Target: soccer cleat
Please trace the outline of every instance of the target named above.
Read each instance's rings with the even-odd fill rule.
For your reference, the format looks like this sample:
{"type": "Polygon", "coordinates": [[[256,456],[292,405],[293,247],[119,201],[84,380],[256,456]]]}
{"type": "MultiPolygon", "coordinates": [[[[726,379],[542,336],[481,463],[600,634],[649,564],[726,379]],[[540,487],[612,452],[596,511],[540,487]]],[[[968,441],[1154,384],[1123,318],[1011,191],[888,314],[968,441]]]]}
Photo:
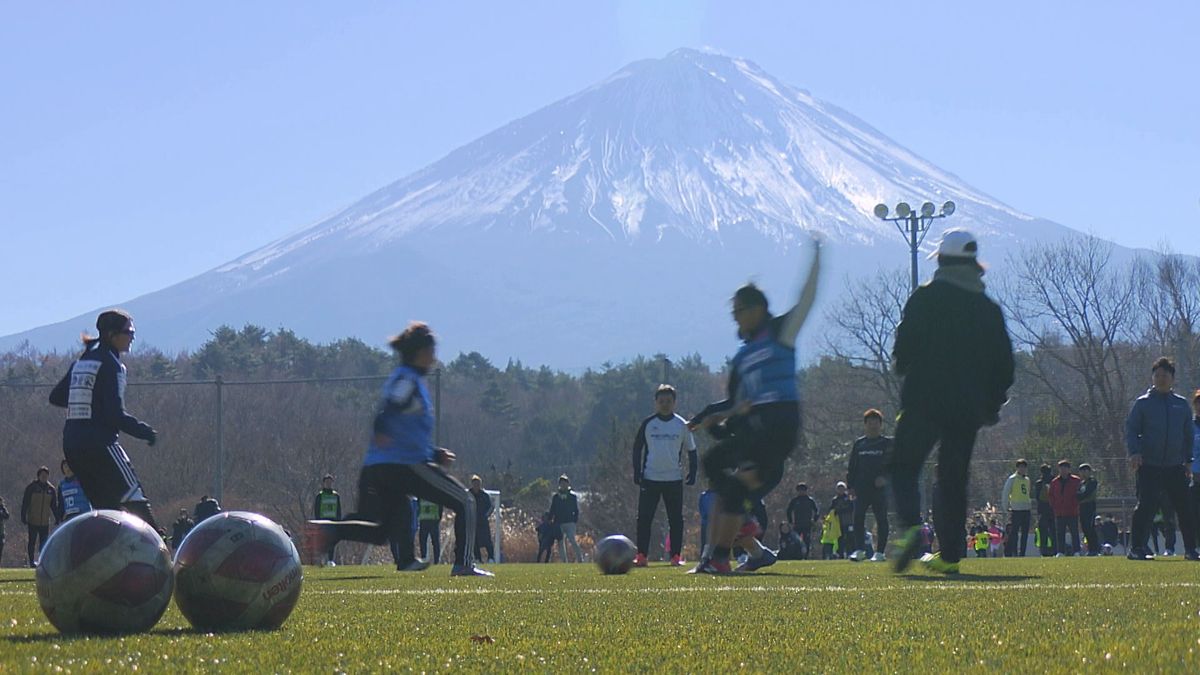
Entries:
{"type": "Polygon", "coordinates": [[[643,568],[648,567],[648,561],[645,555],[640,552],[636,554],[633,564],[633,566],[643,568]]]}
{"type": "Polygon", "coordinates": [[[397,565],[397,571],[413,572],[422,571],[426,569],[430,566],[430,562],[425,559],[415,558],[410,562],[403,565],[397,565]]]}
{"type": "Polygon", "coordinates": [[[687,573],[692,574],[728,575],[733,573],[730,567],[728,560],[715,560],[707,559],[701,561],[697,566],[687,573]]]}
{"type": "Polygon", "coordinates": [[[454,565],[449,576],[456,577],[465,577],[469,576],[482,577],[495,577],[494,573],[478,568],[473,565],[467,566],[454,565]]]}
{"type": "Polygon", "coordinates": [[[677,554],[672,556],[670,561],[670,565],[675,567],[679,567],[684,565],[684,561],[680,555],[677,554]]]}
{"type": "Polygon", "coordinates": [[[873,562],[882,562],[886,561],[886,555],[882,552],[877,552],[869,559],[873,562]]]}
{"type": "Polygon", "coordinates": [[[1185,552],[1184,559],[1190,561],[1200,561],[1200,553],[1196,549],[1192,549],[1185,552]]]}
{"type": "Polygon", "coordinates": [[[759,569],[773,565],[777,560],[777,556],[775,552],[764,547],[762,555],[757,558],[750,558],[746,561],[738,566],[735,571],[739,573],[744,573],[753,572],[759,569]]]}
{"type": "Polygon", "coordinates": [[[948,575],[954,575],[959,573],[959,562],[949,562],[942,559],[939,552],[923,555],[920,560],[923,566],[928,570],[948,575]]]}
{"type": "Polygon", "coordinates": [[[916,558],[920,546],[921,526],[917,525],[907,529],[900,541],[896,557],[893,562],[893,568],[896,573],[900,573],[907,569],[914,558],[916,558]]]}
{"type": "Polygon", "coordinates": [[[1152,561],[1156,558],[1151,552],[1144,548],[1133,548],[1127,555],[1127,559],[1137,561],[1152,561]]]}

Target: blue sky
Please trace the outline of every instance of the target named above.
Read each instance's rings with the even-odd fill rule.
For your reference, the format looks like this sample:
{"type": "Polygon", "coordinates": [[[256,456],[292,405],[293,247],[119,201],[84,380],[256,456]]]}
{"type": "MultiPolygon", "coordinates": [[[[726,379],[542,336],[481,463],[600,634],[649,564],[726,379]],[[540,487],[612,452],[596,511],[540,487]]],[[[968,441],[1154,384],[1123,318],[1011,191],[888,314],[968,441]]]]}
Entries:
{"type": "Polygon", "coordinates": [[[307,224],[438,158],[459,145],[593,83],[637,58],[660,57],[678,46],[707,47],[751,59],[782,80],[845,108],[907,147],[1018,209],[1132,246],[1159,246],[1200,255],[1200,47],[1194,37],[1200,2],[1022,2],[571,2],[396,2],[0,3],[0,230],[3,234],[1,335],[135,297],[198,274],[307,224]]]}

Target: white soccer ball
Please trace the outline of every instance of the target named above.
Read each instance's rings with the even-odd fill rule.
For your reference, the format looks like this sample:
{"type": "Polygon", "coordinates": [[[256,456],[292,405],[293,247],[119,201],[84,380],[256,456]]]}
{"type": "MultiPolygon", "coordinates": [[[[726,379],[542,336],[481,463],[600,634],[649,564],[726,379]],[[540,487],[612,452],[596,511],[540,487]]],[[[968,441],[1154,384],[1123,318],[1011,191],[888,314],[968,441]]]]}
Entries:
{"type": "Polygon", "coordinates": [[[154,626],[164,613],[172,595],[173,581],[169,551],[159,534],[137,516],[114,510],[97,510],[78,515],[56,529],[45,543],[36,570],[37,595],[43,611],[54,626],[63,633],[129,633],[145,631],[154,626]]]}
{"type": "Polygon", "coordinates": [[[264,516],[250,512],[227,511],[205,519],[189,533],[177,550],[174,565],[176,580],[176,605],[196,629],[217,631],[279,628],[289,616],[300,596],[303,576],[300,555],[283,528],[264,516]]]}
{"type": "Polygon", "coordinates": [[[596,546],[594,552],[594,560],[603,574],[625,574],[630,570],[637,552],[634,544],[629,538],[622,535],[612,535],[601,540],[596,546]]]}
{"type": "Polygon", "coordinates": [[[1109,556],[1113,555],[1113,548],[1111,544],[1106,543],[1102,545],[1101,554],[1105,556],[1109,556]]]}

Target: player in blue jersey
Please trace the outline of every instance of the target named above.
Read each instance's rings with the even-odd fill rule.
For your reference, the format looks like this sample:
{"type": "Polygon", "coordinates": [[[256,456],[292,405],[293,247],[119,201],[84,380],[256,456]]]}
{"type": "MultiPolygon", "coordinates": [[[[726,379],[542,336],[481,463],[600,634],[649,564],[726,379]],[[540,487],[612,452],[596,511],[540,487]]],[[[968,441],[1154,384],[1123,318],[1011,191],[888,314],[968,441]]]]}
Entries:
{"type": "Polygon", "coordinates": [[[733,317],[743,344],[731,362],[726,399],[708,406],[689,422],[689,429],[707,429],[719,442],[704,455],[702,466],[717,495],[717,508],[710,525],[711,552],[691,571],[695,573],[723,574],[731,572],[729,558],[734,545],[746,550],[751,557],[737,569],[750,572],[774,563],[776,556],[757,541],[761,533],[756,521],[745,519],[746,503],[757,503],[781,481],[785,462],[796,442],[800,423],[799,393],[796,378],[795,340],[816,298],[820,265],[820,242],[812,239],[813,261],[796,305],[780,316],[772,316],[765,294],[752,283],[738,289],[733,298],[733,317]]]}
{"type": "Polygon", "coordinates": [[[60,522],[66,522],[75,516],[93,510],[77,477],[72,470],[68,461],[63,459],[60,466],[63,477],[58,486],[59,499],[58,503],[60,511],[58,515],[60,522]]]}
{"type": "Polygon", "coordinates": [[[397,560],[398,570],[424,569],[429,563],[411,556],[413,538],[411,496],[452,509],[455,514],[455,558],[451,576],[493,576],[490,572],[475,567],[472,560],[476,516],[474,500],[469,490],[443,468],[455,460],[454,452],[433,446],[433,406],[424,378],[436,360],[434,334],[425,323],[413,322],[389,343],[402,360],[385,383],[381,401],[359,479],[358,510],[345,521],[314,520],[314,550],[326,551],[339,540],[352,540],[381,545],[388,541],[407,542],[408,559],[397,560]]]}
{"type": "Polygon", "coordinates": [[[107,310],[99,315],[96,324],[99,336],[83,335],[84,352],[52,391],[49,398],[51,404],[68,409],[63,432],[64,456],[77,476],[92,507],[99,509],[121,509],[138,516],[161,533],[152,513],[149,501],[126,453],[118,441],[119,433],[124,433],[143,440],[153,447],[157,439],[156,430],[125,411],[126,368],[120,361],[120,354],[128,352],[135,337],[133,318],[123,310],[107,310]]]}

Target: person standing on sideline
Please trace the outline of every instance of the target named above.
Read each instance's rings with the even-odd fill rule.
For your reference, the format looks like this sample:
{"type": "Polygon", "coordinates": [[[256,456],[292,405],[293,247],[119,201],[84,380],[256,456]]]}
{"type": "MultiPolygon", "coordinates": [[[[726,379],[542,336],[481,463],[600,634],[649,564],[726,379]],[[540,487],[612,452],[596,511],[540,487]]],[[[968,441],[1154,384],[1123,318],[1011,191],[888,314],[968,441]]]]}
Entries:
{"type": "Polygon", "coordinates": [[[839,520],[840,529],[837,533],[838,537],[837,547],[838,553],[835,557],[846,558],[850,550],[850,545],[854,540],[854,530],[853,519],[855,511],[854,503],[848,491],[848,487],[844,481],[838,481],[835,486],[835,495],[831,501],[828,511],[834,512],[839,520]]]}
{"type": "Polygon", "coordinates": [[[59,512],[56,514],[59,522],[66,522],[76,515],[93,510],[77,478],[72,471],[69,462],[64,459],[60,464],[60,469],[63,475],[58,486],[58,498],[59,512]]]}
{"type": "MultiPolygon", "coordinates": [[[[340,520],[342,516],[342,510],[340,496],[333,488],[334,477],[330,474],[326,474],[322,479],[322,485],[314,500],[314,519],[321,520],[340,520]]],[[[334,542],[327,551],[319,552],[324,555],[324,563],[335,567],[335,554],[336,542],[334,542]]]]}
{"type": "Polygon", "coordinates": [[[1052,480],[1049,487],[1049,498],[1055,519],[1056,558],[1077,555],[1081,549],[1079,537],[1079,508],[1078,495],[1082,482],[1081,478],[1071,472],[1072,467],[1069,460],[1064,459],[1058,462],[1059,475],[1052,480]],[[1066,535],[1069,531],[1071,538],[1071,547],[1067,548],[1066,535]]]}
{"type": "Polygon", "coordinates": [[[683,517],[684,453],[687,457],[686,484],[690,486],[695,484],[698,461],[696,443],[684,419],[675,413],[677,395],[674,386],[660,383],[654,395],[655,413],[644,419],[636,434],[632,451],[633,480],[639,489],[635,567],[646,567],[653,521],[660,499],[664,503],[669,527],[670,563],[674,566],[682,565],[683,517]]]}
{"type": "Polygon", "coordinates": [[[567,549],[568,541],[573,548],[575,556],[575,562],[583,562],[581,549],[576,539],[579,514],[578,497],[571,489],[569,477],[564,474],[559,477],[558,491],[552,496],[550,510],[554,524],[560,528],[559,548],[562,562],[568,562],[567,549]]]}
{"type": "Polygon", "coordinates": [[[865,435],[855,440],[850,453],[846,483],[854,503],[851,560],[866,560],[865,531],[865,519],[868,508],[873,512],[876,523],[876,550],[870,561],[881,562],[886,559],[884,552],[889,535],[888,502],[884,472],[886,459],[892,453],[893,439],[882,434],[883,416],[879,410],[873,408],[864,412],[863,419],[865,435]]]}
{"type": "Polygon", "coordinates": [[[552,559],[554,546],[561,536],[559,528],[554,524],[550,512],[545,512],[542,517],[536,529],[539,544],[539,548],[536,562],[541,563],[549,563],[552,559]]]}
{"type": "MultiPolygon", "coordinates": [[[[450,508],[455,514],[455,559],[450,576],[495,576],[490,572],[475,567],[472,556],[476,529],[474,500],[470,491],[444,469],[457,458],[453,452],[433,445],[434,418],[432,401],[424,378],[436,362],[436,339],[429,326],[420,322],[413,322],[401,333],[388,342],[401,361],[384,384],[359,478],[357,511],[351,520],[334,521],[324,520],[310,521],[313,551],[325,551],[337,540],[352,540],[378,545],[396,541],[401,551],[411,550],[413,543],[411,497],[426,499],[450,508]]],[[[418,572],[429,564],[410,555],[397,561],[397,570],[418,572]]]]}
{"type": "Polygon", "coordinates": [[[1087,556],[1100,556],[1100,543],[1095,523],[1096,519],[1098,483],[1091,466],[1086,463],[1081,463],[1078,468],[1081,481],[1078,493],[1079,515],[1080,530],[1087,545],[1087,556]]]}
{"type": "Polygon", "coordinates": [[[1039,468],[1039,480],[1035,483],[1034,490],[1037,502],[1038,521],[1036,531],[1036,544],[1042,557],[1049,557],[1054,555],[1055,545],[1055,534],[1054,514],[1049,499],[1049,486],[1053,478],[1053,471],[1049,464],[1043,463],[1039,468]]]}
{"type": "Polygon", "coordinates": [[[1011,343],[1000,307],[986,295],[976,239],[964,229],[946,230],[936,250],[938,266],[931,281],[919,287],[908,299],[896,332],[893,356],[895,372],[902,377],[901,404],[891,465],[891,485],[904,535],[893,564],[897,573],[905,570],[920,548],[920,470],[935,444],[939,444],[937,473],[940,495],[934,509],[935,529],[942,550],[921,558],[928,569],[948,574],[958,573],[966,528],[967,487],[971,457],[979,428],[996,424],[1014,378],[1014,361],[1011,343]]]}
{"type": "Polygon", "coordinates": [[[141,518],[157,531],[162,532],[154,518],[149,500],[119,439],[121,432],[146,441],[149,446],[156,445],[158,434],[152,427],[126,412],[124,405],[126,386],[126,367],[120,360],[121,354],[128,352],[135,338],[135,329],[132,317],[122,310],[106,310],[95,321],[99,336],[82,335],[84,351],[50,393],[49,401],[52,405],[68,409],[63,431],[63,451],[93,508],[125,510],[141,518]]]}
{"type": "Polygon", "coordinates": [[[1027,475],[1028,462],[1024,459],[1017,459],[1015,470],[1006,480],[1001,494],[1001,513],[1009,513],[1009,521],[1005,546],[1005,557],[1017,556],[1025,557],[1031,519],[1032,499],[1031,482],[1027,475]]]}
{"type": "Polygon", "coordinates": [[[418,503],[418,533],[420,559],[430,561],[434,564],[439,564],[441,551],[440,538],[440,526],[443,515],[443,507],[436,503],[421,499],[418,503]]]}
{"type": "Polygon", "coordinates": [[[211,517],[220,513],[222,509],[218,500],[208,495],[203,495],[193,509],[193,518],[195,523],[198,524],[211,517]]]}
{"type": "Polygon", "coordinates": [[[1136,400],[1127,418],[1125,429],[1130,466],[1136,473],[1136,492],[1138,500],[1133,516],[1130,559],[1153,560],[1146,548],[1148,529],[1164,493],[1177,514],[1188,560],[1200,560],[1200,554],[1197,550],[1195,513],[1188,499],[1188,473],[1194,460],[1193,445],[1196,436],[1195,425],[1187,400],[1174,393],[1175,365],[1169,358],[1161,357],[1152,365],[1152,387],[1136,400]]]}
{"type": "Polygon", "coordinates": [[[186,508],[181,508],[177,519],[173,524],[171,542],[172,548],[177,550],[195,524],[188,512],[186,508]]]}
{"type": "Polygon", "coordinates": [[[807,551],[811,552],[813,548],[811,540],[812,530],[819,518],[819,509],[817,503],[808,493],[808,486],[804,483],[799,483],[796,487],[796,495],[789,502],[786,512],[786,519],[792,529],[803,542],[807,551]]]}
{"type": "Polygon", "coordinates": [[[38,468],[35,480],[28,484],[24,491],[20,514],[22,523],[27,526],[28,539],[27,543],[28,565],[35,568],[39,554],[49,534],[52,517],[57,523],[60,510],[56,489],[49,483],[49,469],[44,466],[38,468]]]}
{"type": "Polygon", "coordinates": [[[496,558],[490,524],[490,519],[494,511],[494,505],[489,495],[482,487],[481,477],[473,474],[470,479],[470,491],[475,501],[476,515],[475,555],[481,562],[494,562],[496,558]],[[481,554],[486,551],[486,556],[481,554]]]}

